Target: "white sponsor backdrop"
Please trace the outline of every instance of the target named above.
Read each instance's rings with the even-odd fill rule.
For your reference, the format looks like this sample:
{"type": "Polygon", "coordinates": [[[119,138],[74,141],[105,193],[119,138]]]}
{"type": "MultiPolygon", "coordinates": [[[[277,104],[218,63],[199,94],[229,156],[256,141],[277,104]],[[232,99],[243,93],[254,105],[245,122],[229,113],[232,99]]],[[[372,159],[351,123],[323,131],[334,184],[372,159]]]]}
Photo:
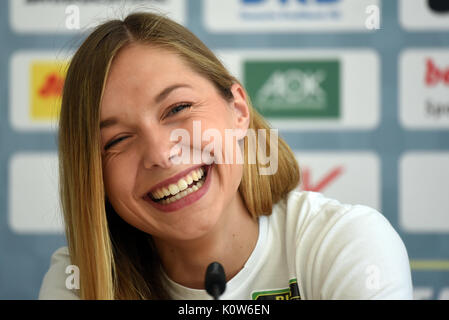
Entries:
{"type": "Polygon", "coordinates": [[[449,233],[449,199],[448,195],[449,189],[449,152],[408,152],[403,155],[400,160],[399,177],[400,187],[400,224],[403,229],[415,233],[449,233]]]}
{"type": "MultiPolygon", "coordinates": [[[[0,73],[0,151],[0,162],[3,172],[0,187],[0,299],[33,299],[37,297],[42,278],[47,270],[51,253],[65,243],[58,194],[56,119],[32,115],[33,92],[41,87],[31,85],[31,66],[44,62],[52,63],[69,59],[74,40],[105,19],[123,17],[132,10],[139,9],[164,13],[191,29],[214,50],[233,74],[244,83],[244,61],[316,61],[338,61],[339,115],[329,118],[268,119],[280,132],[294,151],[302,170],[303,180],[300,189],[320,192],[343,203],[363,204],[375,208],[385,215],[404,240],[410,258],[416,299],[449,299],[449,131],[449,12],[436,12],[430,8],[428,0],[214,0],[94,1],[39,1],[11,0],[0,2],[0,25],[4,39],[0,48],[0,69],[8,72],[0,73]],[[80,20],[78,29],[76,18],[78,12],[80,20]]],[[[51,83],[51,66],[44,66],[42,78],[46,79],[55,100],[59,95],[58,83],[51,83]]]]}
{"type": "Polygon", "coordinates": [[[58,194],[58,161],[56,153],[18,153],[10,160],[8,188],[10,192],[8,201],[10,205],[8,215],[9,225],[14,232],[21,234],[35,234],[62,233],[63,229],[62,218],[58,198],[54,196],[58,194]]]}
{"type": "Polygon", "coordinates": [[[13,29],[18,32],[25,33],[40,33],[44,32],[53,33],[64,33],[77,32],[93,27],[105,20],[125,17],[128,13],[137,10],[162,13],[166,15],[178,22],[184,24],[185,22],[185,0],[141,1],[105,1],[92,0],[88,2],[84,1],[74,0],[69,2],[61,1],[39,1],[31,2],[27,0],[9,0],[10,10],[10,21],[13,29]],[[79,16],[79,23],[75,22],[79,16]]]}
{"type": "MultiPolygon", "coordinates": [[[[432,11],[428,5],[428,0],[399,0],[399,20],[403,28],[412,31],[420,31],[427,32],[430,30],[438,31],[449,30],[448,18],[447,15],[432,11]]],[[[444,1],[434,1],[437,2],[445,2],[444,1]]]]}

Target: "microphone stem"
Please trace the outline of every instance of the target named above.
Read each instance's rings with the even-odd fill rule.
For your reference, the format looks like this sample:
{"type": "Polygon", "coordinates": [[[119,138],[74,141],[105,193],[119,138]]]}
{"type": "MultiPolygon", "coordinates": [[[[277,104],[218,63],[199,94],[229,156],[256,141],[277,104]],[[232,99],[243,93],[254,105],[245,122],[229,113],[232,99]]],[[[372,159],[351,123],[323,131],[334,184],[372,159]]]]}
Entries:
{"type": "Polygon", "coordinates": [[[213,288],[213,296],[214,300],[219,300],[220,292],[220,290],[218,286],[216,284],[213,288]]]}

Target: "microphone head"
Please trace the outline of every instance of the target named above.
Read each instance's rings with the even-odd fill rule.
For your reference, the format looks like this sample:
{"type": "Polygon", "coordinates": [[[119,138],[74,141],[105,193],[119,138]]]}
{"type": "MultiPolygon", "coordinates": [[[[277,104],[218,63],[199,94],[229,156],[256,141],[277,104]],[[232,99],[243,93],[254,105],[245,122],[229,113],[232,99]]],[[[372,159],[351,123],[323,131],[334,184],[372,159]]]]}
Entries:
{"type": "Polygon", "coordinates": [[[225,274],[224,269],[220,263],[216,262],[212,262],[207,268],[205,278],[205,288],[208,293],[216,299],[225,291],[226,287],[226,278],[225,274]]]}

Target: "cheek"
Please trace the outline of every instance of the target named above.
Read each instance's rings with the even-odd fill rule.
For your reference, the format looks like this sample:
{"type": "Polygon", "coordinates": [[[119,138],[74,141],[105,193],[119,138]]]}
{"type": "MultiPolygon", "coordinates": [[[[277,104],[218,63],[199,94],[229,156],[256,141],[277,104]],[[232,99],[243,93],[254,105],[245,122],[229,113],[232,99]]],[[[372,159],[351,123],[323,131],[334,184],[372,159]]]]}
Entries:
{"type": "Polygon", "coordinates": [[[108,198],[115,202],[111,199],[120,199],[127,198],[132,192],[134,184],[134,176],[132,166],[129,162],[118,161],[114,161],[106,165],[103,171],[104,182],[106,194],[108,198]]]}
{"type": "Polygon", "coordinates": [[[243,170],[244,166],[243,165],[233,164],[232,166],[231,164],[232,170],[232,182],[233,188],[231,189],[238,189],[239,186],[243,175],[243,170]]]}

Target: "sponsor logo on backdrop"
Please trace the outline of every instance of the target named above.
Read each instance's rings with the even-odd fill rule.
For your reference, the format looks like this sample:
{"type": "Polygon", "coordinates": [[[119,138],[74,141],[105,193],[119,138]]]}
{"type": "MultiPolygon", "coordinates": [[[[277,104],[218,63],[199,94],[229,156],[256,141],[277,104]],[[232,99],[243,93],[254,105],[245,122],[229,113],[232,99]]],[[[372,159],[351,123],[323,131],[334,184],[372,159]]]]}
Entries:
{"type": "Polygon", "coordinates": [[[249,20],[273,21],[280,20],[338,20],[342,18],[341,8],[335,5],[342,0],[240,0],[240,10],[239,14],[242,19],[249,20]]]}
{"type": "Polygon", "coordinates": [[[264,116],[275,118],[338,118],[340,114],[340,66],[338,60],[318,61],[272,61],[250,61],[244,61],[244,72],[245,86],[249,94],[254,100],[256,109],[264,116]]]}
{"type": "Polygon", "coordinates": [[[60,111],[62,99],[62,92],[70,55],[60,53],[40,51],[21,51],[13,54],[10,63],[10,120],[13,127],[18,130],[55,130],[57,127],[57,121],[60,111]]]}
{"type": "Polygon", "coordinates": [[[425,108],[426,112],[429,117],[437,117],[435,118],[445,117],[449,118],[449,93],[444,98],[436,96],[434,99],[431,94],[431,89],[439,87],[446,88],[446,90],[449,90],[449,64],[441,65],[442,66],[437,65],[435,60],[429,57],[426,61],[426,65],[425,84],[429,91],[429,95],[426,99],[426,104],[425,108]]]}
{"type": "Polygon", "coordinates": [[[323,193],[327,187],[328,187],[337,180],[343,174],[344,170],[344,166],[340,165],[336,165],[336,166],[332,168],[327,172],[318,180],[314,181],[312,175],[313,169],[307,167],[301,168],[302,176],[302,190],[323,193]]]}
{"type": "Polygon", "coordinates": [[[60,110],[65,76],[65,65],[54,61],[32,61],[30,68],[30,87],[31,91],[30,112],[30,118],[34,121],[44,121],[55,120],[58,118],[60,110]]]}
{"type": "Polygon", "coordinates": [[[449,30],[449,2],[446,0],[417,0],[413,1],[407,0],[400,0],[399,5],[399,18],[402,25],[405,29],[420,31],[432,30],[439,31],[449,30]]]}
{"type": "Polygon", "coordinates": [[[321,193],[330,198],[335,199],[343,203],[352,204],[360,204],[369,206],[381,211],[380,190],[380,169],[379,160],[377,155],[369,152],[324,152],[296,152],[296,157],[298,161],[302,176],[302,180],[298,190],[317,192],[321,193]]]}
{"type": "Polygon", "coordinates": [[[379,0],[231,0],[225,1],[205,0],[205,21],[206,27],[213,31],[232,31],[239,32],[243,31],[264,32],[306,32],[327,31],[331,32],[352,30],[361,31],[366,31],[379,28],[380,18],[379,0]]]}
{"type": "Polygon", "coordinates": [[[39,33],[46,32],[59,33],[78,32],[88,28],[93,28],[98,24],[107,20],[115,18],[123,19],[128,13],[135,11],[143,11],[160,13],[165,14],[179,23],[185,24],[186,9],[185,11],[186,1],[184,0],[117,0],[110,1],[98,0],[92,0],[88,1],[82,0],[63,1],[47,0],[34,1],[26,0],[10,0],[9,3],[12,29],[19,32],[39,33]]]}
{"type": "Polygon", "coordinates": [[[421,49],[415,50],[411,49],[406,51],[401,55],[400,94],[401,121],[404,126],[411,128],[423,128],[428,129],[449,128],[449,50],[443,50],[421,49]]]}
{"type": "Polygon", "coordinates": [[[363,130],[372,129],[378,125],[380,109],[379,100],[380,95],[379,80],[379,58],[375,51],[363,49],[307,50],[269,49],[259,50],[225,50],[216,52],[218,56],[231,73],[244,84],[255,108],[268,119],[273,127],[286,130],[342,130],[359,129],[363,130]]]}
{"type": "Polygon", "coordinates": [[[440,67],[436,65],[435,60],[429,57],[426,61],[426,71],[425,82],[427,86],[431,87],[440,84],[440,83],[444,85],[449,86],[449,65],[445,66],[441,68],[440,67]]]}

